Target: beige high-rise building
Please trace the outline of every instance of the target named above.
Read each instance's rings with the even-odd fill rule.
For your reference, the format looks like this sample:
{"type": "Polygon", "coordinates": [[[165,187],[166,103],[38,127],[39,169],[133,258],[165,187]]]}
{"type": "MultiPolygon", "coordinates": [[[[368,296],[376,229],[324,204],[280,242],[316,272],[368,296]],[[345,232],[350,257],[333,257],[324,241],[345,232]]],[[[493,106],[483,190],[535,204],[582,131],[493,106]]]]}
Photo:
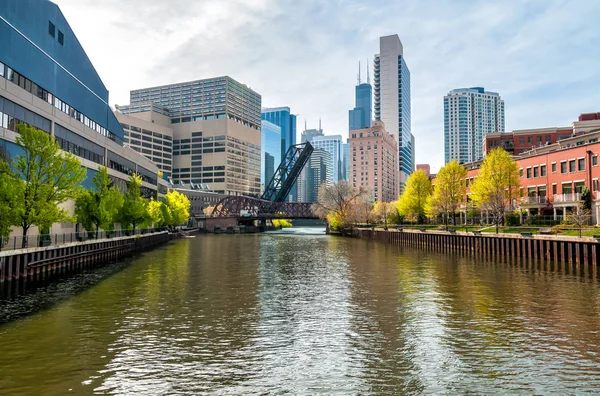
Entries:
{"type": "Polygon", "coordinates": [[[398,179],[398,146],[393,136],[386,131],[384,124],[380,121],[374,121],[373,127],[350,131],[350,179],[353,187],[365,187],[371,190],[376,201],[389,202],[396,200],[399,192],[398,179]]]}
{"type": "Polygon", "coordinates": [[[194,81],[131,91],[131,105],[117,107],[116,115],[125,130],[125,144],[154,161],[176,185],[200,185],[217,193],[233,195],[260,194],[261,130],[261,96],[248,87],[226,76],[212,79],[194,81]]]}

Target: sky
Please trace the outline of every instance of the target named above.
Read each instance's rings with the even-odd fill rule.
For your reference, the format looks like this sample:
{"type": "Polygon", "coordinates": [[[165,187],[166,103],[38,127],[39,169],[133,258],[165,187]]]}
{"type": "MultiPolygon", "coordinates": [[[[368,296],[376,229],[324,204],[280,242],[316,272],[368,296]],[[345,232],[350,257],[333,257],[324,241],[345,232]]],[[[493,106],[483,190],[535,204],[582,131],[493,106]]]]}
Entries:
{"type": "Polygon", "coordinates": [[[298,135],[305,125],[315,129],[321,117],[324,133],[348,136],[348,111],[354,107],[354,92],[360,60],[365,75],[367,61],[372,71],[373,55],[379,52],[379,36],[398,34],[403,44],[405,59],[411,72],[412,132],[416,138],[416,163],[430,163],[434,172],[443,164],[443,98],[451,89],[478,86],[499,93],[505,102],[506,130],[570,125],[580,113],[600,111],[600,2],[585,0],[522,0],[516,1],[466,0],[102,0],[53,0],[60,7],[110,92],[111,105],[129,103],[129,91],[133,89],[227,75],[247,85],[262,95],[263,107],[289,106],[298,117],[298,135]]]}

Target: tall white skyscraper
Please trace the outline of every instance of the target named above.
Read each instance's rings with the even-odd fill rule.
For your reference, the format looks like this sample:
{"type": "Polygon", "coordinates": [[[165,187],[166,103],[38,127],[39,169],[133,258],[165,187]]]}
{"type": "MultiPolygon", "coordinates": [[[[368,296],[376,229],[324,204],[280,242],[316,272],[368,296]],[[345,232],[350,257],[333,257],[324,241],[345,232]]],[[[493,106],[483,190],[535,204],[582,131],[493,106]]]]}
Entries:
{"type": "Polygon", "coordinates": [[[484,155],[483,145],[486,133],[505,132],[504,102],[498,93],[485,91],[483,87],[453,89],[444,98],[444,133],[445,163],[456,160],[460,163],[468,163],[482,159],[484,155]]]}
{"type": "Polygon", "coordinates": [[[398,35],[380,37],[380,53],[375,55],[374,64],[374,99],[375,119],[383,122],[387,131],[395,138],[398,146],[400,188],[403,188],[409,175],[414,171],[415,164],[414,151],[414,137],[411,132],[411,108],[410,75],[403,53],[403,46],[398,35]]]}

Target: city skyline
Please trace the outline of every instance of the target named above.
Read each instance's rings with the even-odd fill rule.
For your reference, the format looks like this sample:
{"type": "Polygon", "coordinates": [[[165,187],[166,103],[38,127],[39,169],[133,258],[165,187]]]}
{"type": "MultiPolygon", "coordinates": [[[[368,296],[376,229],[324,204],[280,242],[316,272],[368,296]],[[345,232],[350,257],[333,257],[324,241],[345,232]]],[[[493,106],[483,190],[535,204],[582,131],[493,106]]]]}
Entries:
{"type": "Polygon", "coordinates": [[[593,82],[599,80],[600,72],[594,68],[600,56],[589,50],[600,36],[592,23],[600,5],[580,2],[524,2],[519,9],[507,9],[501,1],[460,5],[442,1],[434,9],[412,1],[395,4],[357,2],[324,4],[306,3],[291,5],[264,0],[251,3],[233,1],[217,5],[178,1],[166,4],[134,1],[123,3],[112,1],[95,4],[91,1],[57,0],[111,93],[110,104],[127,104],[129,91],[144,87],[225,75],[244,82],[263,96],[263,107],[286,105],[313,125],[320,115],[330,134],[348,135],[347,110],[353,107],[357,60],[371,58],[377,51],[379,36],[397,33],[401,38],[410,63],[412,82],[412,131],[416,138],[416,163],[431,163],[433,172],[444,163],[443,132],[443,95],[457,87],[480,86],[501,93],[506,103],[506,130],[565,125],[580,113],[596,111],[600,96],[593,82]],[[100,36],[84,15],[93,15],[104,27],[100,36]],[[223,23],[234,10],[240,17],[231,23],[223,23]]]}

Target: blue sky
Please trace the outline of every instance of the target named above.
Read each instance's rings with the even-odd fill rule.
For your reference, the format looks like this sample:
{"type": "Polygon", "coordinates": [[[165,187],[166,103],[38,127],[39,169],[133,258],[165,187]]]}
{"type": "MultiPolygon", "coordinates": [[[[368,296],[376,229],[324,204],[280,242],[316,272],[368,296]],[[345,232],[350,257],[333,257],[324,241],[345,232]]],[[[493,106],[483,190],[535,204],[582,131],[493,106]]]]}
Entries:
{"type": "Polygon", "coordinates": [[[378,38],[383,35],[398,34],[403,42],[406,61],[411,71],[412,109],[412,130],[416,140],[417,163],[431,163],[434,170],[443,164],[443,96],[453,88],[479,86],[500,93],[505,101],[507,130],[568,125],[582,112],[600,111],[600,1],[535,0],[509,1],[425,0],[393,1],[343,0],[329,1],[307,0],[102,0],[55,0],[65,14],[111,93],[111,103],[127,104],[131,89],[227,74],[262,94],[263,106],[289,106],[298,116],[298,131],[302,130],[306,118],[309,128],[317,126],[320,116],[326,134],[347,134],[349,109],[353,107],[358,61],[364,65],[378,50],[378,38]]]}

